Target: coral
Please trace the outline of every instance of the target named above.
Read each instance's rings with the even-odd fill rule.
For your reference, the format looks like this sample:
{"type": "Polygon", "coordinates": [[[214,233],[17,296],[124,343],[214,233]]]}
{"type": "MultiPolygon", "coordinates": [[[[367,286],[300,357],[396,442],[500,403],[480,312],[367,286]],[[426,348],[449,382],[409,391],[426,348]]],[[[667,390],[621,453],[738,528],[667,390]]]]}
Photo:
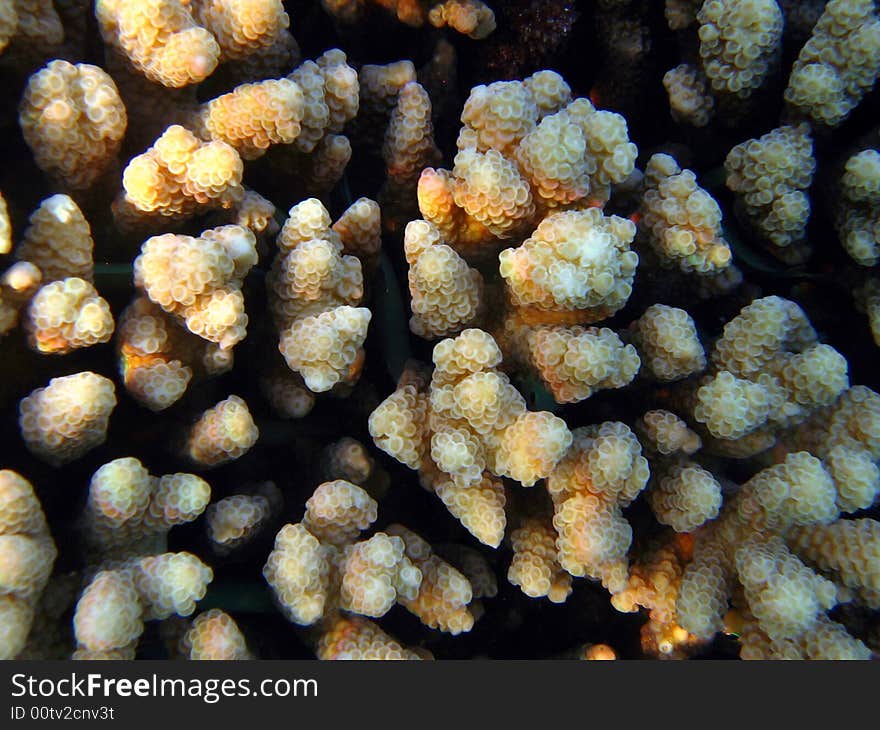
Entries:
{"type": "Polygon", "coordinates": [[[546,596],[551,602],[558,603],[564,602],[572,590],[572,577],[559,566],[556,548],[556,533],[552,525],[540,519],[532,518],[512,532],[510,538],[514,555],[507,573],[507,578],[511,584],[517,586],[528,596],[534,598],[546,596]]]}
{"type": "Polygon", "coordinates": [[[704,370],[706,366],[706,357],[693,320],[686,311],[661,304],[653,304],[640,317],[629,326],[629,333],[641,359],[644,374],[662,382],[679,380],[704,370]]]}
{"type": "Polygon", "coordinates": [[[480,0],[445,0],[432,6],[428,14],[428,19],[431,25],[440,28],[447,26],[474,39],[483,39],[495,30],[495,18],[492,9],[480,0]]]}
{"type": "Polygon", "coordinates": [[[556,545],[560,566],[573,576],[589,576],[600,580],[612,593],[619,589],[626,573],[626,555],[632,540],[632,529],[620,510],[629,504],[646,485],[650,472],[637,438],[624,423],[606,422],[598,425],[574,429],[572,445],[547,478],[546,485],[554,504],[553,526],[557,534],[556,545]]]}
{"type": "Polygon", "coordinates": [[[404,249],[410,268],[408,274],[412,313],[410,329],[416,334],[427,339],[433,339],[454,334],[475,323],[483,307],[483,280],[478,271],[469,267],[454,249],[443,242],[440,231],[432,224],[421,219],[407,223],[404,236],[404,249]]]}
{"type": "Polygon", "coordinates": [[[18,473],[10,470],[1,470],[0,475],[0,594],[0,638],[0,658],[5,660],[14,659],[24,647],[34,619],[35,606],[49,579],[58,552],[51,535],[40,503],[31,484],[18,473]]]}
{"type": "Polygon", "coordinates": [[[849,157],[846,161],[839,183],[839,192],[834,211],[834,221],[841,243],[849,255],[861,266],[872,266],[880,262],[880,192],[880,151],[869,148],[849,157]]]}
{"type": "Polygon", "coordinates": [[[842,123],[872,86],[880,71],[880,21],[875,4],[869,0],[846,2],[842,0],[830,0],[812,30],[810,37],[800,51],[792,69],[784,95],[785,102],[794,114],[805,117],[817,126],[835,127],[842,123]]]}
{"type": "Polygon", "coordinates": [[[812,142],[807,125],[780,127],[756,139],[748,140],[733,147],[725,159],[726,185],[737,195],[738,211],[759,236],[767,241],[772,253],[787,262],[798,262],[807,255],[803,242],[810,213],[810,201],[806,191],[810,186],[816,165],[812,152],[812,142]]]}
{"type": "Polygon", "coordinates": [[[531,329],[528,335],[529,358],[544,383],[549,389],[557,403],[577,402],[586,399],[599,390],[609,388],[622,388],[632,381],[639,369],[641,362],[632,344],[625,345],[612,330],[606,328],[586,327],[551,327],[543,326],[531,329]]]}
{"type": "Polygon", "coordinates": [[[213,548],[219,554],[225,554],[247,543],[257,534],[271,514],[271,507],[268,499],[264,495],[257,494],[253,495],[232,495],[210,505],[206,514],[206,525],[213,548]]]}
{"type": "Polygon", "coordinates": [[[416,660],[426,658],[416,651],[408,649],[393,639],[376,624],[364,618],[337,614],[327,626],[318,643],[316,653],[319,660],[416,660]]]}
{"type": "Polygon", "coordinates": [[[47,386],[35,390],[20,401],[19,408],[19,424],[22,436],[28,449],[40,459],[57,466],[77,459],[106,441],[109,417],[117,402],[113,382],[93,372],[88,371],[51,379],[47,386]]]}
{"type": "Polygon", "coordinates": [[[240,458],[258,441],[259,430],[254,422],[247,405],[239,396],[231,395],[203,413],[196,423],[190,429],[185,450],[186,455],[195,463],[204,467],[216,466],[240,458]]]}
{"type": "Polygon", "coordinates": [[[19,109],[19,121],[25,140],[33,152],[36,163],[51,177],[70,189],[89,188],[115,161],[126,129],[127,119],[126,111],[112,78],[99,67],[86,64],[75,65],[62,60],[55,60],[29,78],[19,109]]]}
{"type": "Polygon", "coordinates": [[[458,147],[452,171],[430,168],[423,169],[418,188],[419,207],[424,219],[435,224],[449,243],[465,254],[476,252],[497,240],[516,238],[533,226],[545,209],[590,200],[607,201],[611,184],[622,182],[633,170],[637,149],[628,139],[625,120],[620,115],[596,109],[586,98],[572,100],[569,85],[554,71],[541,71],[521,81],[498,82],[473,88],[462,110],[458,147]]]}
{"type": "Polygon", "coordinates": [[[615,216],[605,216],[599,208],[591,208],[586,210],[555,213],[544,219],[528,239],[517,248],[504,250],[499,257],[499,270],[514,305],[520,309],[535,310],[537,319],[545,312],[572,312],[575,320],[586,324],[606,318],[620,309],[630,297],[638,256],[628,248],[635,235],[635,226],[631,221],[615,216]]]}
{"type": "Polygon", "coordinates": [[[143,289],[147,296],[164,310],[182,320],[190,332],[218,345],[225,351],[245,337],[248,320],[241,291],[242,281],[257,259],[256,240],[250,229],[231,224],[205,231],[198,238],[175,234],[165,234],[149,238],[142,246],[140,255],[133,261],[135,285],[143,289]]]}
{"type": "Polygon", "coordinates": [[[685,272],[713,274],[725,269],[731,263],[731,252],[721,233],[721,210],[711,195],[698,186],[693,172],[681,169],[673,158],[664,154],[655,154],[649,160],[645,170],[645,187],[640,228],[664,265],[676,265],[685,272]]]}
{"type": "Polygon", "coordinates": [[[715,103],[713,98],[707,89],[707,80],[697,67],[687,64],[681,64],[663,74],[663,84],[669,98],[670,112],[672,117],[676,122],[689,124],[696,127],[705,127],[713,116],[715,103]]]}
{"type": "Polygon", "coordinates": [[[212,609],[197,616],[182,640],[183,649],[190,660],[246,660],[252,658],[244,636],[232,617],[220,609],[212,609]]]}
{"type": "Polygon", "coordinates": [[[176,124],[168,127],[147,151],[131,159],[123,172],[124,193],[114,201],[114,215],[122,225],[135,226],[153,220],[182,220],[198,212],[216,208],[229,208],[241,202],[245,192],[241,184],[244,164],[235,149],[222,141],[203,142],[182,126],[176,124]]]}
{"type": "Polygon", "coordinates": [[[207,140],[224,142],[234,148],[244,160],[251,160],[262,156],[271,144],[292,144],[301,131],[301,121],[305,113],[303,92],[294,80],[285,78],[239,85],[231,92],[206,102],[200,106],[193,119],[192,126],[200,137],[207,140]]]}
{"type": "MultiPolygon", "coordinates": [[[[363,276],[360,262],[355,256],[345,255],[341,235],[331,227],[329,214],[318,199],[310,198],[292,207],[277,239],[279,253],[274,260],[266,282],[270,309],[280,330],[279,349],[291,370],[302,376],[308,389],[315,393],[326,392],[341,382],[354,383],[359,375],[363,344],[371,317],[370,309],[358,306],[363,295],[363,276]]],[[[349,250],[369,249],[374,235],[372,226],[345,228],[348,218],[342,214],[343,230],[349,250]]],[[[362,205],[361,201],[355,201],[354,206],[362,205]]]]}
{"type": "Polygon", "coordinates": [[[39,269],[44,284],[74,276],[91,282],[93,278],[93,261],[92,254],[94,245],[89,224],[73,199],[66,195],[58,194],[45,199],[29,218],[29,225],[24,234],[23,239],[14,252],[19,260],[30,262],[39,269]]]}
{"type": "Polygon", "coordinates": [[[710,0],[702,5],[695,19],[699,22],[700,56],[704,71],[715,91],[743,97],[747,97],[763,84],[767,76],[771,72],[774,60],[779,55],[784,21],[783,14],[775,0],[748,0],[741,2],[726,0],[710,0]]]}
{"type": "Polygon", "coordinates": [[[99,0],[94,8],[103,40],[123,53],[132,65],[151,80],[169,87],[179,87],[200,82],[212,73],[220,59],[221,48],[211,32],[196,23],[189,3],[179,0],[150,0],[144,3],[133,4],[119,0],[99,0]]]}
{"type": "Polygon", "coordinates": [[[480,482],[485,470],[497,476],[507,476],[529,487],[547,475],[570,443],[571,436],[563,421],[547,412],[528,412],[522,397],[506,377],[495,369],[501,362],[501,353],[492,337],[481,330],[467,329],[455,338],[446,338],[434,347],[433,358],[435,366],[429,388],[420,392],[412,385],[403,384],[374,410],[369,419],[370,432],[376,444],[387,453],[421,472],[423,480],[434,486],[450,478],[458,488],[468,488],[480,482]]]}
{"type": "Polygon", "coordinates": [[[24,325],[32,348],[42,353],[64,354],[75,349],[109,341],[114,331],[114,321],[108,304],[88,281],[73,276],[44,285],[31,300],[26,311],[24,325]]]}

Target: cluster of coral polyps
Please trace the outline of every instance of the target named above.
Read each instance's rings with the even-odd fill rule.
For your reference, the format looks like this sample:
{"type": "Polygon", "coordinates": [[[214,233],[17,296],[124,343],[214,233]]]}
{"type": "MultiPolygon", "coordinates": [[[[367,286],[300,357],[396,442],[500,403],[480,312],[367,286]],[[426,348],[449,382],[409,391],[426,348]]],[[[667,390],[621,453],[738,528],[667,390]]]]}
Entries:
{"type": "Polygon", "coordinates": [[[465,575],[435,554],[429,544],[417,534],[399,524],[394,524],[366,539],[357,539],[376,521],[378,504],[362,488],[343,479],[320,484],[306,503],[306,512],[300,523],[284,525],[278,533],[263,572],[283,613],[292,622],[303,625],[320,624],[319,645],[329,640],[327,634],[333,634],[339,611],[375,618],[382,617],[398,602],[429,627],[453,634],[470,631],[475,621],[469,605],[478,595],[465,575]]]}
{"type": "Polygon", "coordinates": [[[425,659],[463,653],[546,656],[549,636],[559,656],[600,659],[640,654],[653,657],[866,658],[880,649],[880,405],[876,361],[862,318],[849,316],[849,294],[880,344],[880,147],[872,88],[880,72],[880,16],[873,0],[682,0],[581,3],[510,0],[491,9],[482,0],[97,0],[0,0],[0,77],[16,99],[0,106],[4,161],[0,176],[0,406],[7,426],[0,463],[0,658],[129,658],[246,659],[311,649],[319,659],[425,659]],[[295,36],[335,40],[303,60],[295,36]],[[423,51],[413,60],[395,55],[396,40],[423,51]],[[583,44],[586,56],[565,51],[566,41],[583,44]],[[531,631],[539,614],[548,634],[531,631]]]}

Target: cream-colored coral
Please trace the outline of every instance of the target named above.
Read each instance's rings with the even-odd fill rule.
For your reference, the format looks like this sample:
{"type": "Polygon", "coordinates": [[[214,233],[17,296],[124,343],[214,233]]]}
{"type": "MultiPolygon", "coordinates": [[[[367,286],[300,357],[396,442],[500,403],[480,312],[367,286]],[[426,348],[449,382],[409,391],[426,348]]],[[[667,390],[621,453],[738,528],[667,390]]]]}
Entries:
{"type": "Polygon", "coordinates": [[[631,221],[615,216],[605,216],[599,208],[556,213],[545,218],[529,238],[520,247],[503,251],[499,258],[499,269],[514,305],[542,311],[576,311],[577,317],[586,323],[604,319],[620,309],[630,297],[638,256],[628,248],[635,235],[635,226],[631,221]]]}
{"type": "Polygon", "coordinates": [[[370,415],[368,425],[370,433],[378,447],[402,463],[413,469],[419,469],[426,450],[428,396],[421,393],[411,384],[398,389],[384,400],[370,415]]]}
{"type": "Polygon", "coordinates": [[[780,537],[763,541],[746,541],[737,548],[734,557],[737,574],[742,584],[750,610],[757,620],[762,630],[772,639],[786,639],[795,637],[811,627],[821,611],[831,608],[837,601],[837,592],[833,583],[816,574],[788,550],[780,537]]]}
{"type": "Polygon", "coordinates": [[[133,560],[130,568],[132,579],[143,604],[145,619],[165,619],[172,615],[189,616],[195,609],[196,603],[203,598],[213,577],[213,570],[190,552],[176,552],[144,557],[133,560]]]}
{"type": "Polygon", "coordinates": [[[800,51],[792,69],[784,95],[785,100],[790,110],[818,125],[836,127],[846,118],[871,88],[880,72],[880,20],[875,3],[870,0],[830,0],[812,30],[812,34],[800,51]]]}
{"type": "Polygon", "coordinates": [[[304,113],[304,95],[296,82],[288,78],[284,78],[239,85],[232,91],[202,104],[193,120],[194,127],[198,134],[205,139],[224,142],[230,145],[247,161],[261,157],[272,144],[292,144],[299,134],[304,113]]]}
{"type": "Polygon", "coordinates": [[[124,193],[114,201],[114,214],[120,223],[134,225],[145,221],[166,219],[179,220],[212,208],[229,208],[241,201],[245,193],[242,186],[243,164],[241,158],[233,147],[221,141],[202,142],[191,132],[176,123],[168,127],[147,151],[133,158],[122,173],[124,193]]]}
{"type": "Polygon", "coordinates": [[[841,242],[848,254],[858,263],[863,266],[872,266],[880,262],[880,151],[869,148],[849,157],[846,161],[839,183],[839,193],[834,209],[834,222],[841,242]]]}
{"type": "Polygon", "coordinates": [[[836,490],[831,476],[819,459],[806,452],[789,453],[783,462],[761,470],[743,485],[730,504],[741,519],[760,531],[770,529],[783,531],[793,526],[827,524],[836,518],[839,512],[836,502],[836,490]]]}
{"type": "Polygon", "coordinates": [[[350,542],[362,531],[368,528],[377,518],[378,503],[361,487],[344,480],[336,480],[320,484],[306,502],[306,510],[302,522],[303,526],[322,543],[340,545],[350,542]]]}
{"type": "Polygon", "coordinates": [[[18,324],[20,311],[24,308],[30,299],[40,288],[42,277],[40,270],[30,262],[20,261],[7,268],[0,277],[0,336],[7,334],[18,324]]]}
{"type": "Polygon", "coordinates": [[[430,339],[452,335],[473,324],[483,308],[483,279],[479,272],[469,267],[456,251],[444,243],[439,230],[432,224],[423,220],[415,220],[407,224],[404,236],[404,250],[410,267],[408,275],[412,314],[409,328],[417,335],[430,339]]]}
{"type": "Polygon", "coordinates": [[[453,171],[425,167],[419,180],[418,195],[420,210],[424,218],[437,226],[448,243],[466,255],[482,255],[499,240],[519,238],[547,208],[576,203],[583,205],[607,202],[611,185],[624,181],[633,171],[637,149],[629,140],[625,120],[620,115],[598,110],[586,99],[571,100],[569,86],[553,71],[540,71],[522,81],[503,81],[473,88],[464,106],[453,171]]]}
{"type": "Polygon", "coordinates": [[[492,9],[480,0],[444,0],[432,6],[428,14],[428,21],[435,27],[440,28],[448,26],[469,37],[477,40],[485,38],[495,30],[495,18],[492,9]]]}
{"type": "Polygon", "coordinates": [[[365,196],[354,201],[332,225],[332,229],[339,237],[343,246],[343,254],[356,256],[361,262],[362,268],[369,272],[375,268],[377,264],[382,242],[381,237],[381,214],[379,204],[365,196]]]}
{"type": "Polygon", "coordinates": [[[365,618],[336,614],[328,624],[318,643],[316,650],[317,658],[321,660],[418,660],[424,658],[421,654],[406,648],[388,635],[375,623],[365,618]]]}
{"type": "Polygon", "coordinates": [[[425,89],[417,81],[411,81],[401,88],[397,98],[397,103],[391,114],[382,150],[383,156],[390,181],[399,186],[407,186],[413,194],[422,169],[436,162],[440,155],[434,142],[431,101],[425,89]]]}
{"type": "Polygon", "coordinates": [[[484,153],[468,146],[456,155],[452,173],[455,179],[453,197],[455,204],[495,236],[502,239],[516,237],[531,221],[535,213],[534,201],[528,184],[521,175],[515,163],[493,148],[484,153]]]}
{"type": "Polygon", "coordinates": [[[26,312],[24,323],[30,346],[38,352],[54,354],[65,354],[73,350],[109,341],[114,331],[114,322],[108,303],[100,296],[91,283],[79,278],[71,277],[50,283],[40,289],[30,302],[26,312]]]}
{"type": "MultiPolygon", "coordinates": [[[[123,312],[119,320],[116,342],[119,358],[119,372],[130,395],[151,410],[160,411],[171,406],[182,397],[194,374],[193,368],[184,362],[191,362],[193,348],[191,342],[181,343],[183,329],[177,327],[163,311],[143,296],[135,298],[123,312]]],[[[200,344],[205,341],[192,335],[200,344]]]]}
{"type": "Polygon", "coordinates": [[[744,98],[749,96],[764,83],[780,53],[784,18],[776,0],[707,0],[696,15],[699,23],[700,53],[703,68],[715,92],[731,94],[744,98]]]}
{"type": "Polygon", "coordinates": [[[272,47],[286,31],[290,24],[290,19],[281,0],[194,0],[191,4],[195,20],[212,33],[220,49],[223,60],[237,60],[242,59],[272,47]]]}
{"type": "Polygon", "coordinates": [[[328,391],[340,381],[354,381],[359,373],[359,360],[362,345],[366,338],[368,326],[372,315],[369,309],[362,307],[339,306],[326,312],[296,320],[292,325],[282,332],[278,347],[292,371],[301,374],[308,388],[316,393],[328,391]]]}
{"type": "Polygon", "coordinates": [[[705,426],[710,433],[717,438],[734,440],[743,437],[764,424],[770,415],[772,402],[768,391],[760,385],[738,377],[723,369],[715,375],[705,379],[696,393],[696,402],[693,413],[696,420],[705,426]]]}
{"type": "Polygon", "coordinates": [[[186,447],[186,455],[196,463],[204,467],[214,466],[232,461],[244,455],[256,442],[259,436],[259,431],[249,411],[247,404],[238,396],[232,395],[204,412],[190,430],[186,447]]]}
{"type": "Polygon", "coordinates": [[[459,150],[471,147],[480,152],[493,149],[502,154],[510,152],[515,146],[538,122],[538,108],[533,97],[523,83],[518,81],[498,81],[488,85],[480,85],[472,88],[462,111],[461,120],[465,126],[459,136],[459,150]]]}
{"type": "Polygon", "coordinates": [[[637,438],[622,422],[606,422],[600,425],[575,429],[573,445],[547,478],[547,488],[554,502],[553,525],[557,533],[558,560],[565,570],[575,576],[588,576],[599,579],[611,591],[618,590],[626,578],[626,554],[632,540],[632,529],[622,515],[621,508],[629,504],[646,485],[650,472],[637,438]]]}
{"type": "Polygon", "coordinates": [[[713,519],[718,515],[722,501],[721,486],[711,473],[694,462],[683,461],[674,465],[665,473],[648,493],[648,499],[654,514],[659,522],[670,526],[677,532],[690,532],[707,521],[713,519]]]}
{"type": "Polygon", "coordinates": [[[422,573],[422,579],[415,598],[399,595],[401,604],[418,617],[426,626],[455,635],[472,630],[475,619],[468,606],[473,596],[471,584],[461,572],[435,554],[428,543],[417,534],[399,524],[393,524],[386,530],[387,534],[401,538],[405,545],[405,554],[422,573]]]}
{"type": "Polygon", "coordinates": [[[19,121],[25,140],[33,153],[37,165],[51,177],[70,189],[88,188],[106,171],[116,158],[127,124],[126,111],[112,78],[99,67],[87,64],[72,64],[63,60],[55,60],[29,78],[19,108],[19,121]]]}
{"type": "Polygon", "coordinates": [[[640,226],[650,244],[665,265],[677,265],[682,271],[703,274],[717,273],[727,267],[731,261],[731,252],[721,232],[721,210],[713,197],[697,184],[695,173],[680,168],[674,158],[665,154],[654,154],[649,160],[645,170],[645,189],[640,226]]]}
{"type": "Polygon", "coordinates": [[[262,495],[232,495],[210,505],[206,513],[206,526],[214,550],[220,554],[225,554],[247,543],[261,528],[272,512],[268,499],[262,495]]]}
{"type": "Polygon", "coordinates": [[[379,532],[367,540],[346,547],[339,568],[341,576],[340,608],[373,618],[383,616],[398,601],[413,601],[418,594],[422,578],[421,572],[404,553],[404,542],[402,538],[379,532]]]}
{"type": "Polygon", "coordinates": [[[632,381],[640,367],[640,360],[635,348],[630,344],[625,345],[613,331],[607,328],[585,327],[555,327],[543,326],[532,329],[527,336],[530,360],[558,403],[578,402],[587,398],[599,390],[611,388],[622,388],[632,381]]]}
{"type": "Polygon", "coordinates": [[[335,48],[327,51],[315,60],[324,78],[324,96],[329,112],[329,122],[327,126],[327,132],[335,134],[341,132],[345,125],[356,116],[359,108],[359,86],[357,72],[347,62],[347,56],[341,49],[335,48]]]}
{"type": "Polygon", "coordinates": [[[551,524],[538,518],[533,518],[525,521],[522,525],[512,532],[510,538],[513,551],[513,558],[507,572],[507,577],[510,583],[518,587],[529,597],[538,598],[545,596],[553,603],[563,603],[572,592],[571,575],[561,568],[557,559],[556,544],[557,535],[551,524]]]}
{"type": "Polygon", "coordinates": [[[42,460],[54,465],[62,465],[78,458],[106,441],[109,417],[116,404],[115,390],[112,381],[93,372],[88,371],[51,379],[47,386],[35,390],[20,401],[19,408],[19,424],[22,436],[28,449],[42,460]]]}
{"type": "Polygon", "coordinates": [[[18,473],[10,470],[1,470],[0,475],[0,595],[0,638],[0,659],[14,659],[24,647],[34,619],[35,607],[49,579],[57,554],[42,508],[31,484],[18,473]]]}
{"type": "Polygon", "coordinates": [[[675,607],[682,579],[683,569],[687,550],[679,540],[671,539],[652,545],[637,558],[630,567],[626,585],[620,590],[613,592],[611,603],[619,612],[636,612],[641,605],[649,611],[649,621],[641,628],[642,646],[646,654],[662,657],[682,658],[695,643],[695,639],[677,623],[675,607]]]}
{"type": "Polygon", "coordinates": [[[301,524],[286,524],[276,535],[274,546],[263,568],[263,574],[287,618],[296,623],[303,625],[313,624],[323,616],[329,588],[331,565],[329,551],[301,524]]]}
{"type": "Polygon", "coordinates": [[[114,459],[100,467],[91,478],[88,498],[81,522],[90,560],[98,561],[109,558],[117,560],[127,557],[155,553],[165,549],[167,533],[176,525],[192,522],[203,513],[211,498],[211,486],[196,475],[179,473],[152,477],[139,460],[131,457],[114,459]]]}
{"type": "Polygon", "coordinates": [[[647,308],[643,315],[631,324],[629,330],[633,342],[640,356],[644,374],[663,382],[679,380],[704,370],[706,366],[706,357],[693,320],[685,310],[680,309],[661,304],[654,304],[647,308]]]}
{"type": "Polygon", "coordinates": [[[90,652],[104,652],[129,647],[137,641],[143,631],[142,609],[136,588],[129,572],[123,569],[99,571],[85,589],[77,604],[73,621],[76,640],[79,647],[90,652]]]}
{"type": "Polygon", "coordinates": [[[837,520],[829,524],[795,528],[788,533],[787,538],[792,549],[810,564],[815,566],[836,583],[851,589],[861,589],[875,592],[880,591],[880,521],[868,518],[851,520],[837,520]]]}
{"type": "Polygon", "coordinates": [[[677,122],[687,124],[696,127],[705,127],[713,117],[715,104],[714,99],[707,89],[707,79],[698,68],[690,64],[683,63],[667,71],[663,77],[663,84],[668,96],[671,116],[677,122]]]}
{"type": "Polygon", "coordinates": [[[776,296],[770,296],[754,300],[741,310],[739,314],[725,325],[721,338],[716,342],[711,355],[713,364],[736,375],[751,378],[764,371],[780,351],[801,352],[816,341],[816,334],[802,309],[795,302],[776,296]]]}
{"type": "Polygon", "coordinates": [[[850,635],[842,625],[820,614],[814,624],[796,637],[784,639],[771,639],[755,620],[746,623],[740,636],[741,658],[751,660],[787,660],[802,659],[825,660],[866,660],[871,658],[871,650],[860,640],[850,635]]]}
{"type": "MultiPolygon", "coordinates": [[[[340,235],[330,227],[330,216],[318,199],[310,198],[292,207],[277,240],[279,251],[266,278],[270,310],[281,333],[279,349],[291,370],[301,375],[310,390],[317,393],[329,390],[339,383],[354,383],[359,375],[363,357],[363,346],[371,316],[370,309],[356,306],[363,296],[363,276],[360,262],[356,257],[342,254],[343,246],[340,235]]],[[[369,235],[369,227],[363,229],[364,236],[369,235]]],[[[356,232],[349,228],[346,233],[353,236],[356,232]]]]}
{"type": "Polygon", "coordinates": [[[704,533],[697,537],[697,547],[694,552],[694,558],[687,566],[682,578],[676,603],[676,620],[684,628],[702,639],[707,640],[723,628],[723,617],[726,611],[733,578],[733,567],[732,556],[728,554],[726,544],[704,533]]]}
{"type": "Polygon", "coordinates": [[[221,49],[212,33],[196,23],[189,3],[182,0],[149,0],[139,3],[132,3],[121,0],[97,0],[95,11],[103,41],[124,54],[134,67],[153,81],[169,87],[180,87],[202,81],[214,71],[220,58],[221,49]]]}
{"type": "Polygon", "coordinates": [[[183,649],[190,660],[246,660],[251,658],[244,635],[230,615],[219,609],[212,609],[197,616],[182,640],[183,649]]]}
{"type": "Polygon", "coordinates": [[[66,195],[58,194],[45,199],[31,215],[21,243],[14,252],[19,260],[30,262],[40,270],[43,284],[69,277],[77,277],[91,282],[93,278],[93,241],[89,224],[73,199],[66,195]]]}
{"type": "Polygon", "coordinates": [[[300,132],[294,143],[297,149],[305,153],[311,153],[323,136],[330,120],[330,113],[325,98],[324,77],[319,66],[313,61],[307,60],[291,72],[288,77],[297,84],[302,94],[302,113],[300,123],[300,132]]]}
{"type": "MultiPolygon", "coordinates": [[[[718,371],[706,378],[697,392],[694,415],[716,438],[734,440],[747,436],[758,438],[762,426],[790,427],[806,420],[813,412],[834,402],[849,387],[848,366],[844,357],[830,346],[816,343],[816,334],[803,311],[794,302],[774,296],[754,300],[726,325],[712,352],[711,359],[718,371]]],[[[773,443],[774,436],[765,427],[762,438],[765,448],[773,443]]]]}
{"type": "Polygon", "coordinates": [[[725,158],[726,186],[735,193],[743,216],[759,235],[771,244],[771,251],[785,260],[795,262],[803,256],[801,249],[810,213],[810,201],[807,191],[811,184],[816,165],[812,150],[812,141],[808,126],[804,124],[799,126],[785,126],[775,129],[759,138],[747,140],[733,147],[725,158]]]}
{"type": "Polygon", "coordinates": [[[434,491],[454,517],[475,537],[482,543],[491,547],[498,547],[503,539],[506,525],[506,516],[505,511],[506,497],[503,482],[484,474],[479,481],[463,487],[452,481],[443,481],[434,485],[434,491]]]}
{"type": "MultiPolygon", "coordinates": [[[[461,491],[481,484],[486,471],[497,476],[508,476],[529,487],[548,474],[570,443],[571,435],[563,420],[547,412],[527,412],[523,398],[505,375],[494,370],[502,358],[496,342],[489,334],[477,329],[467,329],[455,338],[444,339],[435,346],[433,356],[435,367],[430,384],[402,383],[397,391],[379,405],[370,418],[369,428],[377,446],[419,471],[424,485],[431,490],[450,480],[452,485],[442,487],[445,502],[464,508],[464,500],[471,501],[461,491]]],[[[497,511],[497,498],[488,493],[473,497],[475,504],[483,503],[497,511]]]]}
{"type": "Polygon", "coordinates": [[[634,428],[646,450],[666,456],[678,453],[689,456],[693,454],[701,448],[702,444],[699,435],[689,428],[685,422],[671,411],[656,409],[647,412],[637,420],[634,428]]]}
{"type": "Polygon", "coordinates": [[[870,508],[880,493],[880,468],[872,459],[869,451],[840,444],[833,447],[825,454],[823,462],[833,478],[837,491],[837,507],[844,513],[870,508]]]}
{"type": "Polygon", "coordinates": [[[183,320],[192,333],[228,349],[245,337],[248,320],[240,287],[245,276],[257,259],[255,235],[248,229],[234,224],[204,231],[198,238],[177,234],[165,234],[149,238],[142,246],[140,255],[134,261],[134,284],[143,289],[151,300],[168,312],[183,320]]]}

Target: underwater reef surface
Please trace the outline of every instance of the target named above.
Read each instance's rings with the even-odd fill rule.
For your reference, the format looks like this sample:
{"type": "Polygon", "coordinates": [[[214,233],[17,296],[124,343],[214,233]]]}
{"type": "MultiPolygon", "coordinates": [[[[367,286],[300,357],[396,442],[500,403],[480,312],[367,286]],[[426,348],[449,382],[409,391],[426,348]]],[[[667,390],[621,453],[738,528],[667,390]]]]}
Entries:
{"type": "Polygon", "coordinates": [[[454,0],[148,0],[0,0],[0,347],[0,658],[867,659],[880,650],[880,101],[880,12],[873,1],[700,0],[563,2],[454,0]]]}

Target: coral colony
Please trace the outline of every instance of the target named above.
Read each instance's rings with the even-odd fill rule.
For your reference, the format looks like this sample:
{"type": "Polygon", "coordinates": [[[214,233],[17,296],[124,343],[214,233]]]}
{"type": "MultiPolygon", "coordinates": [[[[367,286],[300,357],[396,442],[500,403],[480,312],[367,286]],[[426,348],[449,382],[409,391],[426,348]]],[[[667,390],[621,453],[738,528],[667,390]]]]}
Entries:
{"type": "Polygon", "coordinates": [[[0,0],[0,66],[4,167],[0,175],[0,399],[5,432],[0,471],[0,658],[377,659],[484,658],[734,658],[865,659],[880,650],[880,272],[880,100],[872,89],[880,71],[880,14],[872,0],[600,0],[596,3],[458,0],[96,0],[0,0]]]}

